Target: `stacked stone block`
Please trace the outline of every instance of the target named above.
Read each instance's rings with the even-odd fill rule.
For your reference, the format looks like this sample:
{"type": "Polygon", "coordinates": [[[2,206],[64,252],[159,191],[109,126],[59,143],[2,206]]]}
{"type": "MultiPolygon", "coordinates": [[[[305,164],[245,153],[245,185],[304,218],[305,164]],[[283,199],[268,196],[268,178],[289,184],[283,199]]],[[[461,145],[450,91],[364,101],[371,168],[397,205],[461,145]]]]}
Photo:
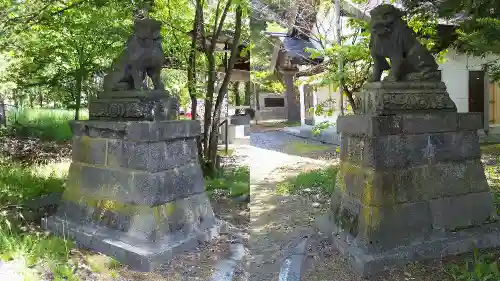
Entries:
{"type": "Polygon", "coordinates": [[[61,235],[75,239],[78,244],[114,257],[119,261],[129,265],[136,270],[149,271],[167,261],[175,255],[217,235],[220,224],[216,219],[205,191],[203,175],[198,160],[196,141],[201,132],[199,121],[76,121],[71,124],[73,135],[73,157],[62,202],[56,215],[45,220],[47,228],[61,235]]]}
{"type": "Polygon", "coordinates": [[[446,103],[432,102],[436,94],[436,89],[442,93],[443,83],[410,83],[386,83],[370,83],[360,97],[360,115],[338,117],[337,128],[341,135],[340,166],[328,220],[330,227],[324,228],[341,251],[347,256],[355,270],[366,276],[391,267],[422,259],[433,258],[466,252],[476,247],[483,248],[500,245],[499,230],[492,198],[485,176],[482,164],[477,130],[482,127],[482,115],[474,113],[457,113],[447,96],[441,99],[446,103]],[[407,103],[412,103],[413,95],[422,96],[421,108],[407,103]],[[368,107],[367,99],[372,99],[372,104],[368,107]],[[448,110],[443,110],[443,103],[448,110]]]}

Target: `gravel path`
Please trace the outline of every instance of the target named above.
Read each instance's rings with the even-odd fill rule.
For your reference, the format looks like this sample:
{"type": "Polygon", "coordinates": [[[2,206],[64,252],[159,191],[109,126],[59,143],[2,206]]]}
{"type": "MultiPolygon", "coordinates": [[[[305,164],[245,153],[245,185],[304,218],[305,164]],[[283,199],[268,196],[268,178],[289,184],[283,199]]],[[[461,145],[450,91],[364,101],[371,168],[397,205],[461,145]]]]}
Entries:
{"type": "Polygon", "coordinates": [[[250,156],[251,201],[249,206],[251,214],[250,230],[250,240],[249,245],[252,258],[250,265],[250,281],[271,280],[278,280],[279,273],[283,263],[288,255],[288,251],[303,241],[303,238],[312,235],[314,219],[322,210],[313,207],[309,199],[303,197],[278,195],[276,191],[276,184],[284,179],[301,171],[324,166],[332,162],[319,156],[334,155],[335,148],[289,135],[279,130],[269,130],[265,132],[252,132],[250,146],[245,147],[250,156]],[[293,151],[291,144],[322,146],[322,152],[312,157],[317,159],[306,157],[308,153],[293,151]]]}

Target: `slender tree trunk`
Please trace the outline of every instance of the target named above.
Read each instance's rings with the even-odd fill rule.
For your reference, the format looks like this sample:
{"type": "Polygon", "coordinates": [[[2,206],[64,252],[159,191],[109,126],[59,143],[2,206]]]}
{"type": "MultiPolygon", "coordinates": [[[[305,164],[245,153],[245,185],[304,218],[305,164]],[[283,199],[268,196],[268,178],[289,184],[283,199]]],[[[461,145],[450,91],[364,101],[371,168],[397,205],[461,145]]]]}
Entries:
{"type": "Polygon", "coordinates": [[[5,106],[4,99],[2,98],[0,98],[0,128],[1,126],[5,126],[7,125],[6,121],[5,106]]]}
{"type": "Polygon", "coordinates": [[[39,107],[42,108],[43,106],[43,96],[40,92],[38,95],[38,99],[39,107]]]}
{"type": "MultiPolygon", "coordinates": [[[[239,88],[240,86],[240,82],[236,81],[234,81],[233,84],[233,90],[235,97],[235,104],[236,106],[240,106],[241,105],[241,101],[239,88]]],[[[236,109],[235,114],[237,115],[241,113],[240,109],[236,109]]]]}
{"type": "MultiPolygon", "coordinates": [[[[191,120],[197,120],[197,106],[196,83],[196,56],[197,40],[199,35],[202,34],[203,22],[201,21],[202,17],[201,13],[203,12],[202,4],[202,0],[196,0],[196,6],[195,19],[193,25],[193,32],[192,38],[188,60],[188,89],[190,97],[191,103],[191,120]]],[[[203,156],[202,145],[201,139],[199,137],[197,140],[198,157],[202,160],[203,156]]]]}
{"type": "Polygon", "coordinates": [[[74,120],[79,120],[79,116],[81,103],[81,94],[82,88],[83,72],[81,68],[76,72],[76,76],[75,95],[75,113],[74,120]]]}
{"type": "Polygon", "coordinates": [[[250,81],[246,81],[245,84],[244,100],[244,104],[245,106],[249,106],[251,102],[251,83],[250,81]]]}
{"type": "Polygon", "coordinates": [[[242,9],[239,5],[236,9],[235,22],[235,33],[233,43],[231,47],[231,53],[228,65],[227,64],[225,75],[218,93],[214,108],[213,120],[213,124],[211,128],[209,144],[208,150],[206,155],[208,159],[209,169],[212,173],[215,172],[216,159],[217,155],[218,139],[218,125],[220,121],[222,102],[227,92],[232,70],[234,66],[236,59],[238,47],[240,41],[242,22],[242,9]]]}

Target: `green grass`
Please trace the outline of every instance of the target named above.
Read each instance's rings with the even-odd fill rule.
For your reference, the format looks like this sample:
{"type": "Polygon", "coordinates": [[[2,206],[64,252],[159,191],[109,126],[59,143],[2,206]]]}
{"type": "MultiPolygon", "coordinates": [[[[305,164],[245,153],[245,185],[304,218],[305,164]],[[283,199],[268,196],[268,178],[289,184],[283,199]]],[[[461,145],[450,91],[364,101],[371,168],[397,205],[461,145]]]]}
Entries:
{"type": "MultiPolygon", "coordinates": [[[[71,129],[67,121],[74,120],[74,110],[50,109],[36,109],[22,108],[15,110],[11,110],[7,112],[8,129],[15,135],[23,137],[35,137],[43,140],[58,141],[71,140],[71,129]]],[[[88,119],[88,110],[80,110],[80,119],[83,120],[88,119]]]]}
{"type": "Polygon", "coordinates": [[[74,246],[73,242],[62,238],[48,236],[37,230],[33,230],[33,226],[29,222],[25,221],[22,210],[23,203],[38,196],[52,192],[63,192],[63,183],[66,176],[69,163],[64,162],[33,166],[23,166],[0,159],[0,260],[7,261],[14,261],[20,265],[19,273],[25,275],[26,280],[34,280],[36,274],[33,268],[37,266],[51,270],[56,280],[77,280],[73,275],[73,266],[69,258],[69,252],[74,246]]]}
{"type": "Polygon", "coordinates": [[[249,167],[238,167],[235,168],[224,170],[219,171],[217,175],[213,178],[206,179],[206,190],[210,193],[217,189],[227,191],[231,196],[235,197],[248,194],[250,193],[249,174],[249,167]]]}
{"type": "Polygon", "coordinates": [[[500,144],[486,144],[481,146],[481,151],[483,156],[486,160],[491,162],[490,165],[485,165],[485,172],[487,180],[491,190],[494,197],[494,201],[498,214],[500,214],[500,144]]]}
{"type": "Polygon", "coordinates": [[[287,151],[289,151],[293,153],[302,154],[306,154],[321,151],[325,151],[329,149],[330,147],[325,145],[313,144],[301,142],[291,142],[287,147],[287,151]]]}
{"type": "Polygon", "coordinates": [[[318,193],[324,196],[330,196],[333,192],[335,188],[336,177],[338,169],[337,166],[332,165],[324,168],[300,173],[296,176],[289,178],[282,182],[278,183],[277,188],[277,192],[282,195],[291,194],[303,194],[307,189],[309,192],[318,193]]]}
{"type": "Polygon", "coordinates": [[[232,156],[234,152],[234,150],[229,148],[227,151],[227,153],[225,149],[219,149],[218,151],[218,155],[222,157],[225,157],[232,156]]]}

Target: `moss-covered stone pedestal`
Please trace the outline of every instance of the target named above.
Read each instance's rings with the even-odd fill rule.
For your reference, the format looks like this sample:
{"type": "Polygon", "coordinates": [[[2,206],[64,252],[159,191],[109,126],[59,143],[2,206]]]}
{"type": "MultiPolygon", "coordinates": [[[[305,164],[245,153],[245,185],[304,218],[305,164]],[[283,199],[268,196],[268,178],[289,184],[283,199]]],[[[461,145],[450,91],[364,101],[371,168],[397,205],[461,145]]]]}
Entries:
{"type": "Polygon", "coordinates": [[[62,202],[56,214],[43,222],[46,228],[62,236],[73,238],[82,247],[89,248],[113,257],[139,271],[149,271],[167,261],[175,255],[217,235],[221,222],[216,220],[204,187],[204,181],[197,154],[196,138],[201,132],[199,121],[161,121],[157,122],[141,121],[78,121],[72,123],[73,137],[73,161],[70,167],[67,183],[62,202]]]}
{"type": "Polygon", "coordinates": [[[340,168],[329,214],[319,220],[320,229],[328,234],[341,253],[345,255],[354,269],[365,277],[394,266],[401,266],[410,262],[468,252],[474,247],[483,248],[500,246],[500,226],[496,219],[495,210],[480,158],[480,148],[477,130],[482,127],[482,115],[473,113],[457,113],[455,105],[443,91],[436,96],[436,89],[444,86],[440,83],[378,83],[368,84],[358,101],[366,101],[360,105],[360,115],[338,117],[337,125],[338,131],[341,135],[340,168]]]}

